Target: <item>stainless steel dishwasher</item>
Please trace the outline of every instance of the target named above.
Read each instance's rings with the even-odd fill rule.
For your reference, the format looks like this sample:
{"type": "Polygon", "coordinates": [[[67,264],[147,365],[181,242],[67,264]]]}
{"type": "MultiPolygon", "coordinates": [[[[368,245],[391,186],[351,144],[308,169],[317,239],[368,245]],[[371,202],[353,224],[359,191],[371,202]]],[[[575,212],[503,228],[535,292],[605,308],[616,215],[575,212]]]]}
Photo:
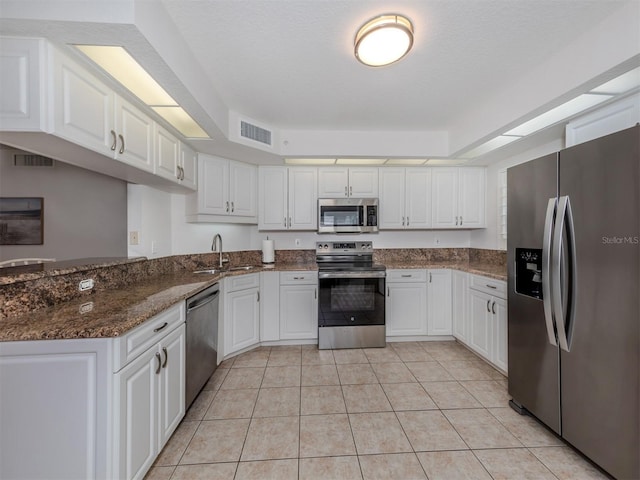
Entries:
{"type": "Polygon", "coordinates": [[[217,367],[218,321],[218,312],[220,289],[217,283],[212,286],[187,299],[186,304],[186,373],[185,408],[189,407],[217,367]]]}

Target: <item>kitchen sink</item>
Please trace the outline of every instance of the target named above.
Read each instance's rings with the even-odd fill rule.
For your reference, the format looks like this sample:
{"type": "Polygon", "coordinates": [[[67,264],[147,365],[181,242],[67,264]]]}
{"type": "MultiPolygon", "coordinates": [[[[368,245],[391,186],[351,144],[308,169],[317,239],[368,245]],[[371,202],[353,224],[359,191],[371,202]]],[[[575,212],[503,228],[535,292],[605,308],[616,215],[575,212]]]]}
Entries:
{"type": "Polygon", "coordinates": [[[254,269],[259,268],[258,266],[254,265],[246,265],[242,266],[236,266],[227,268],[219,269],[218,268],[212,269],[206,269],[194,271],[193,273],[198,274],[208,274],[213,275],[231,271],[246,271],[254,269]]]}
{"type": "Polygon", "coordinates": [[[229,270],[232,271],[242,271],[251,270],[259,267],[255,266],[256,265],[247,265],[245,266],[240,266],[230,267],[229,270]]]}

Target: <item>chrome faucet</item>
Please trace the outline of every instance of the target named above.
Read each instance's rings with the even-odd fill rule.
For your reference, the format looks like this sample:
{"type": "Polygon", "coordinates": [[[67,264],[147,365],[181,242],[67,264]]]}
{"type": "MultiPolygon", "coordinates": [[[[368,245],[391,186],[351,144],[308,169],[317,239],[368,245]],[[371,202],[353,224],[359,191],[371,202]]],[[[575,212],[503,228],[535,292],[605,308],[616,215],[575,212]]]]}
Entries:
{"type": "Polygon", "coordinates": [[[219,254],[219,268],[222,269],[223,265],[223,244],[221,235],[218,233],[213,237],[212,248],[211,246],[212,251],[216,252],[216,250],[219,254]],[[219,247],[217,247],[218,243],[219,240],[219,247]]]}

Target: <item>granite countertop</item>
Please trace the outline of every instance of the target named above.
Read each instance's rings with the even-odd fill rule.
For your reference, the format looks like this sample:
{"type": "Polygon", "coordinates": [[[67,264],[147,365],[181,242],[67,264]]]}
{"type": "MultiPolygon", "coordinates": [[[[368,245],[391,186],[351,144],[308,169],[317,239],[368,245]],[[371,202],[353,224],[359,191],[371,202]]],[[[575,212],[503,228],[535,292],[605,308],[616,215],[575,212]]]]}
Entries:
{"type": "Polygon", "coordinates": [[[453,269],[474,274],[485,276],[496,280],[507,281],[507,272],[503,266],[492,264],[474,264],[454,262],[432,263],[426,264],[423,262],[385,262],[386,269],[453,269]]]}

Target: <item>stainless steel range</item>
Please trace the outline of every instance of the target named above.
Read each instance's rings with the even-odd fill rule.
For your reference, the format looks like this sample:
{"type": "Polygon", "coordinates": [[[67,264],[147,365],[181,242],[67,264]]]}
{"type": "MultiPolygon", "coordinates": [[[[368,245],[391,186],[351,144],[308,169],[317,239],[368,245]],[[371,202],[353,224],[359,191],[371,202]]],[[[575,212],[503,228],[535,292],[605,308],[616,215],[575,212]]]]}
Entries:
{"type": "Polygon", "coordinates": [[[320,349],[385,347],[386,343],[385,312],[385,283],[386,273],[384,265],[373,264],[373,251],[372,242],[363,241],[353,242],[325,242],[316,242],[316,259],[319,271],[318,334],[318,345],[320,349]]]}

